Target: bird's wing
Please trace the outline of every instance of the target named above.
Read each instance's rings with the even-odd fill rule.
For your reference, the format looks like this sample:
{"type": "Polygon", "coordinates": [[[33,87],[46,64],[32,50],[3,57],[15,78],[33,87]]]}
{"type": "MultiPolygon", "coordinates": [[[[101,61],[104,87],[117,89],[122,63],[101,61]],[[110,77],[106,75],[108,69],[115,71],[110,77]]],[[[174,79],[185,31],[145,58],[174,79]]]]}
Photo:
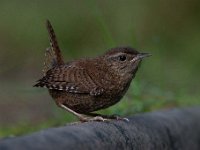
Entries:
{"type": "Polygon", "coordinates": [[[68,65],[70,66],[63,66],[55,67],[46,72],[46,77],[45,75],[42,79],[38,80],[38,83],[34,86],[39,87],[45,87],[49,89],[51,89],[69,92],[71,93],[84,94],[89,94],[93,96],[97,96],[101,95],[104,91],[104,89],[98,86],[92,78],[87,72],[85,69],[72,66],[68,65]]]}

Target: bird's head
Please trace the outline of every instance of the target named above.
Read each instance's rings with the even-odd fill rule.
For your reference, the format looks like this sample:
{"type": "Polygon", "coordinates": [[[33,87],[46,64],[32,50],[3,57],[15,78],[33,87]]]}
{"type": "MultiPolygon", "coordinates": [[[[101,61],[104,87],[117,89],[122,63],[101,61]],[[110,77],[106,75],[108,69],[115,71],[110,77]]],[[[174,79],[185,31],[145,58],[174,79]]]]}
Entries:
{"type": "Polygon", "coordinates": [[[107,51],[103,56],[104,59],[111,68],[118,72],[121,76],[128,74],[134,75],[136,73],[139,66],[143,58],[150,56],[151,56],[150,54],[146,53],[141,53],[134,49],[130,47],[116,47],[118,48],[113,48],[107,51]]]}

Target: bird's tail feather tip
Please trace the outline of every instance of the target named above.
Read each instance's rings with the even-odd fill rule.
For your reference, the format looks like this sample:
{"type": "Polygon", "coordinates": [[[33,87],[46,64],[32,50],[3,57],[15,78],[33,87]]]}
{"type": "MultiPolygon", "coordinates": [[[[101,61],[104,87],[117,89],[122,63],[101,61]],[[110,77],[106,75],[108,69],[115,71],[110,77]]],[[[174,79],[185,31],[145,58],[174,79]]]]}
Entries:
{"type": "Polygon", "coordinates": [[[43,87],[44,85],[40,83],[37,83],[32,86],[34,87],[43,87]]]}

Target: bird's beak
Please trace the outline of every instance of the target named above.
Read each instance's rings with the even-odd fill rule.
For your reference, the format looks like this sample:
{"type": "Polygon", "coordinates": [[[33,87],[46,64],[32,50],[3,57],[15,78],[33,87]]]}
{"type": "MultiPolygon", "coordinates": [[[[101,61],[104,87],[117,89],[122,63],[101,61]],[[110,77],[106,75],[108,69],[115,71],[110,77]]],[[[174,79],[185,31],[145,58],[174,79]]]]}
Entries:
{"type": "Polygon", "coordinates": [[[146,57],[153,56],[151,54],[147,53],[140,53],[136,56],[138,59],[142,59],[146,57]]]}
{"type": "Polygon", "coordinates": [[[134,62],[138,60],[141,60],[146,57],[153,56],[151,54],[147,53],[140,53],[135,56],[137,57],[135,57],[130,61],[133,62],[134,62]]]}

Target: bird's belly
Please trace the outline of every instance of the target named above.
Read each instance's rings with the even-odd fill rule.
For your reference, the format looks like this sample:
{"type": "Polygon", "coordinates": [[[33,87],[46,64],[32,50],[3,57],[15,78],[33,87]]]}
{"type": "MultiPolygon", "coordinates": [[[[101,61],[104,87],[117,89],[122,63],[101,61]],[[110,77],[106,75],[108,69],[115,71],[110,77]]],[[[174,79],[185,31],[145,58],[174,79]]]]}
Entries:
{"type": "Polygon", "coordinates": [[[57,104],[62,104],[66,106],[76,112],[84,114],[85,113],[87,113],[99,110],[105,108],[106,108],[113,105],[118,102],[121,98],[122,97],[112,97],[104,95],[102,96],[97,96],[97,97],[89,95],[90,94],[74,94],[62,91],[49,90],[50,94],[53,98],[57,104]]]}

